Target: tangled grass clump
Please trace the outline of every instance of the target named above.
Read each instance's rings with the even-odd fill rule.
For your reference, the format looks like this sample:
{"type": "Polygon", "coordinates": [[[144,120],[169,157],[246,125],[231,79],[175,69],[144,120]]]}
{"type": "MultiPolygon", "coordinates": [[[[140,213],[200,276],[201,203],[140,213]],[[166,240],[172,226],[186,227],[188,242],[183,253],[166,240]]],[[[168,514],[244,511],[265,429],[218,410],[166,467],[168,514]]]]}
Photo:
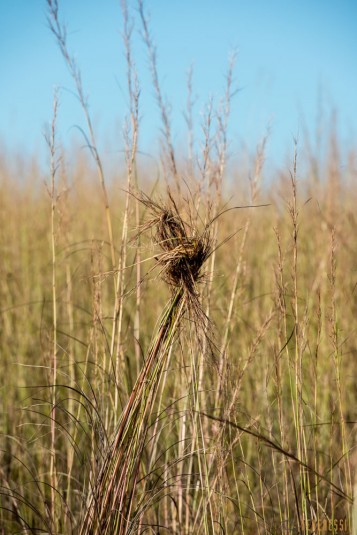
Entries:
{"type": "Polygon", "coordinates": [[[155,229],[152,239],[155,244],[160,246],[161,252],[157,258],[162,277],[173,289],[173,294],[163,312],[157,332],[153,333],[152,341],[145,358],[144,364],[122,412],[97,478],[93,478],[91,483],[92,493],[88,502],[88,507],[81,526],[80,535],[99,535],[115,533],[122,535],[136,532],[146,508],[143,504],[143,497],[146,493],[147,475],[143,469],[143,456],[148,443],[149,422],[152,416],[156,397],[162,377],[162,371],[184,315],[187,311],[194,321],[198,340],[202,334],[207,337],[208,319],[203,311],[196,285],[203,277],[202,266],[212,253],[212,243],[209,231],[210,225],[206,225],[202,233],[198,232],[196,225],[185,222],[172,195],[169,191],[167,204],[156,202],[141,192],[137,198],[150,212],[152,217],[138,229],[140,234],[151,229],[155,229]]]}
{"type": "Polygon", "coordinates": [[[152,240],[161,250],[155,258],[160,268],[160,274],[164,281],[174,289],[182,290],[185,297],[187,309],[199,319],[204,323],[204,314],[199,299],[197,285],[204,277],[203,266],[214,250],[208,222],[201,232],[190,214],[190,223],[184,220],[170,191],[168,191],[168,204],[156,202],[141,192],[139,198],[140,202],[150,211],[153,217],[143,224],[139,230],[140,234],[150,229],[154,229],[152,240]]]}

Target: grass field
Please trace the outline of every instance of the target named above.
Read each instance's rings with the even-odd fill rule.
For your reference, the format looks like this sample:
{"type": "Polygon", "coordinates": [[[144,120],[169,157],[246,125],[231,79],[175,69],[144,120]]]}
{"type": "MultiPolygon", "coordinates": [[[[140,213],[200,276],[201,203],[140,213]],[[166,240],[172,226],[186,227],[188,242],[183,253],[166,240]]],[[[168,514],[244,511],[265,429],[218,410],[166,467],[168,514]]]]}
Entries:
{"type": "Polygon", "coordinates": [[[0,533],[98,534],[225,534],[352,533],[353,497],[356,474],[357,392],[356,388],[357,238],[356,202],[357,155],[342,148],[333,127],[326,133],[324,158],[292,144],[290,167],[282,166],[275,180],[264,181],[265,140],[259,145],[245,173],[227,164],[227,134],[233,66],[228,69],[226,94],[218,111],[209,109],[203,121],[201,151],[178,157],[171,139],[170,122],[159,87],[153,48],[142,3],[141,17],[163,129],[159,176],[138,154],[140,98],[132,62],[129,26],[123,28],[128,64],[129,123],[125,132],[126,158],[116,176],[107,176],[95,142],[95,136],[84,97],[79,70],[70,55],[54,1],[49,3],[49,15],[56,38],[71,73],[87,124],[92,154],[72,160],[60,151],[56,141],[57,96],[48,141],[50,164],[46,178],[42,176],[35,160],[17,165],[3,154],[0,161],[0,391],[2,411],[0,419],[0,533]]]}

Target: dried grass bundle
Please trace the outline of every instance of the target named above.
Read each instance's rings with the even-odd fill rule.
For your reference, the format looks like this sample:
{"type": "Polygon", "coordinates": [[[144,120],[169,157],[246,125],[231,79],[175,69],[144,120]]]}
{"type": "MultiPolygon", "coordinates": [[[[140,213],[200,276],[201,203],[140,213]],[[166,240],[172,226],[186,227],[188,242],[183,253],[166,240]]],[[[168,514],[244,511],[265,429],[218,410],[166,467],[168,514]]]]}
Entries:
{"type": "Polygon", "coordinates": [[[135,511],[140,501],[140,491],[136,485],[141,476],[140,467],[148,430],[148,421],[153,408],[162,370],[171,346],[177,335],[181,319],[187,310],[194,317],[197,332],[207,334],[208,321],[200,304],[197,283],[203,278],[202,266],[212,252],[212,247],[208,224],[200,235],[195,225],[184,222],[173,197],[169,191],[167,204],[156,202],[142,193],[135,197],[150,211],[152,217],[139,228],[139,234],[149,230],[154,230],[152,237],[154,244],[160,246],[161,252],[157,258],[162,278],[173,288],[173,295],[163,313],[158,330],[154,335],[146,356],[144,364],[121,416],[118,426],[106,455],[98,479],[92,482],[93,493],[80,530],[81,535],[101,535],[115,533],[122,534],[134,532],[141,517],[140,509],[135,511]]]}
{"type": "MultiPolygon", "coordinates": [[[[185,298],[187,310],[200,328],[206,330],[207,320],[199,300],[198,284],[204,277],[203,266],[213,251],[213,244],[210,232],[210,223],[203,226],[203,231],[199,230],[197,223],[198,217],[193,217],[189,210],[189,222],[184,219],[169,189],[167,203],[154,201],[142,192],[136,197],[150,212],[153,217],[140,227],[139,235],[150,229],[153,231],[152,238],[153,243],[161,249],[155,258],[160,268],[160,274],[164,281],[170,285],[174,290],[181,289],[185,298]]],[[[189,201],[185,208],[190,209],[189,201]]]]}

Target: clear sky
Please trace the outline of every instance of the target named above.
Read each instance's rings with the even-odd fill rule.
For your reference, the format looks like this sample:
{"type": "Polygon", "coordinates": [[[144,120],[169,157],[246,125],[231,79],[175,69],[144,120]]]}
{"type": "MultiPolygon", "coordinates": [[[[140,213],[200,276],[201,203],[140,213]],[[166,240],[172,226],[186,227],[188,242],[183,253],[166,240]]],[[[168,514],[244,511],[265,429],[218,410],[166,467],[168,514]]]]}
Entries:
{"type": "MultiPolygon", "coordinates": [[[[185,108],[187,95],[186,74],[192,63],[195,101],[194,113],[196,125],[200,122],[203,109],[210,96],[218,101],[224,89],[224,81],[229,55],[234,49],[238,51],[234,82],[241,90],[235,97],[231,115],[230,132],[233,149],[238,151],[243,140],[252,151],[270,124],[271,136],[267,151],[268,160],[277,163],[284,160],[292,144],[292,138],[302,132],[304,122],[313,132],[320,107],[337,110],[342,140],[356,141],[357,127],[357,0],[146,0],[146,10],[150,15],[151,32],[157,48],[159,74],[163,91],[171,105],[174,142],[181,147],[186,139],[182,114],[185,108]]],[[[28,154],[35,151],[45,155],[46,147],[43,136],[44,126],[51,121],[54,86],[61,86],[58,130],[62,144],[81,143],[80,133],[73,126],[85,124],[79,104],[71,91],[74,87],[47,23],[45,0],[0,0],[0,143],[8,150],[21,150],[28,154]]],[[[127,111],[127,99],[125,89],[125,64],[121,39],[122,19],[119,0],[59,0],[61,18],[66,22],[68,30],[68,46],[77,59],[100,144],[104,151],[120,151],[124,147],[119,130],[127,111]]],[[[127,0],[135,21],[135,54],[142,90],[141,112],[142,120],[140,149],[154,154],[157,149],[161,125],[159,120],[144,47],[140,35],[140,23],[136,10],[136,0],[127,0]]]]}

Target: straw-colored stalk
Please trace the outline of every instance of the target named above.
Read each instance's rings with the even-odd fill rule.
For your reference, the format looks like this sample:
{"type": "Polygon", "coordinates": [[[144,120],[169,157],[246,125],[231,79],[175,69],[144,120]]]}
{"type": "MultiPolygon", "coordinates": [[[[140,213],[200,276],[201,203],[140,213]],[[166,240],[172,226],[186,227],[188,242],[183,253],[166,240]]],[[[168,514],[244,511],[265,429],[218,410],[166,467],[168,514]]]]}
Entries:
{"type": "Polygon", "coordinates": [[[157,230],[154,239],[161,249],[161,254],[157,259],[163,279],[174,288],[173,295],[164,311],[156,334],[149,349],[145,362],[119,420],[117,428],[97,479],[92,482],[92,492],[80,531],[80,535],[103,535],[113,533],[120,535],[130,533],[138,523],[145,509],[140,500],[140,489],[138,483],[141,462],[149,426],[148,422],[157,393],[163,368],[178,330],[179,323],[186,311],[195,317],[195,324],[205,330],[206,326],[198,298],[196,284],[202,276],[201,267],[211,253],[211,247],[208,228],[200,235],[184,222],[170,193],[168,207],[161,205],[142,195],[139,200],[151,211],[153,218],[141,228],[140,233],[153,227],[157,230]]]}

